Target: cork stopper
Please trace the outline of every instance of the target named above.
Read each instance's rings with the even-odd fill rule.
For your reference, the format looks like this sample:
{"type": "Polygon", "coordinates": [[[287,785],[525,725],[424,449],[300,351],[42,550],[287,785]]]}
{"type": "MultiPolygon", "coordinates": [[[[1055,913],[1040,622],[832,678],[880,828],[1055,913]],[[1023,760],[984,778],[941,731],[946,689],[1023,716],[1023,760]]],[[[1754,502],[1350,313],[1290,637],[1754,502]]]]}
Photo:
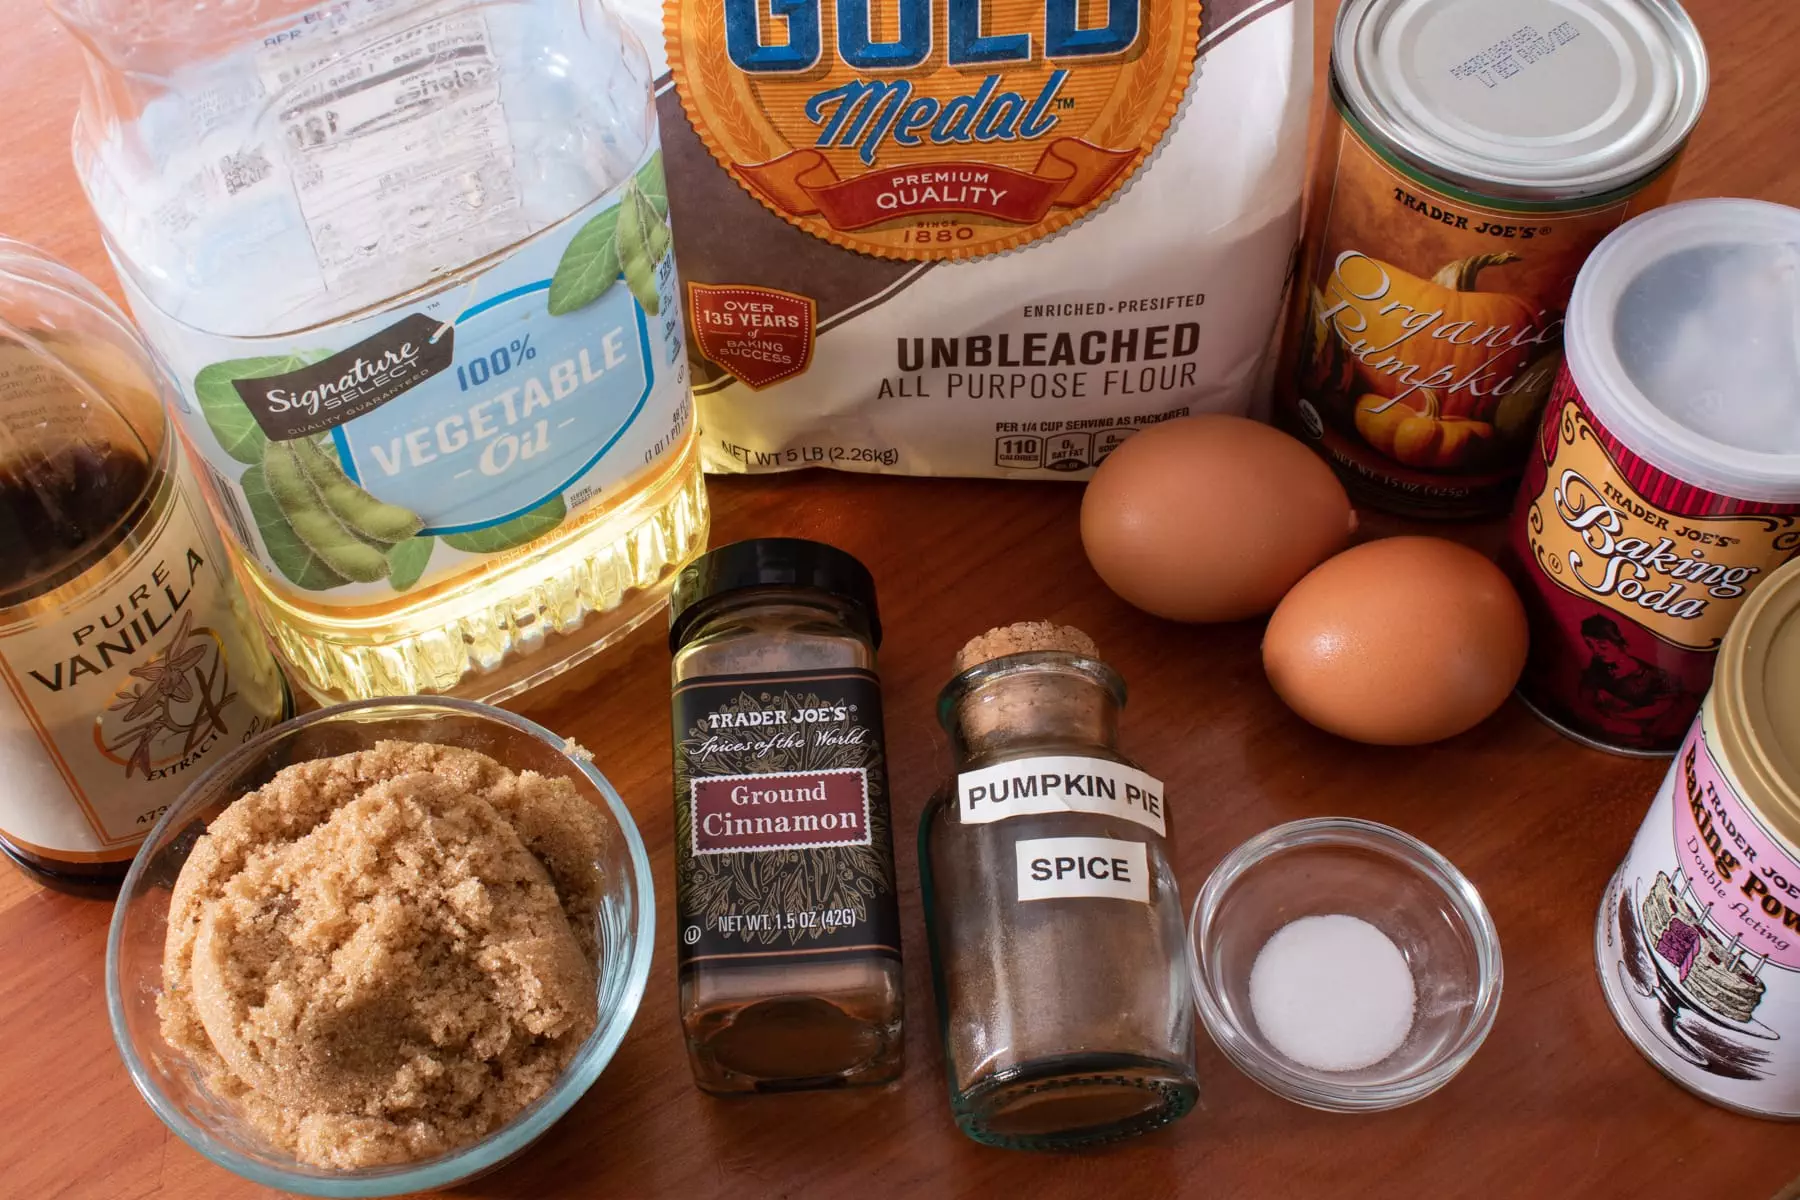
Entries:
{"type": "Polygon", "coordinates": [[[1058,651],[1097,659],[1099,654],[1096,644],[1087,634],[1073,627],[1056,625],[1049,622],[1029,621],[992,629],[970,640],[957,652],[953,670],[957,675],[990,660],[1016,654],[1044,651],[1058,651]]]}

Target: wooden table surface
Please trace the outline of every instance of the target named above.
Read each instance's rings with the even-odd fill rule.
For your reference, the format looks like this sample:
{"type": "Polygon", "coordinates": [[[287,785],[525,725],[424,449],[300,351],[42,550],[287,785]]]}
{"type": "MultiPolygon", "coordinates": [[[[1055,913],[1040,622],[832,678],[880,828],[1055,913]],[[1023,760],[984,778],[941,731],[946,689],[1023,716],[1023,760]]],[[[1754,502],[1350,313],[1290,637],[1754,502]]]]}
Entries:
{"type": "MultiPolygon", "coordinates": [[[[971,1195],[1294,1196],[1768,1198],[1800,1172],[1800,1130],[1715,1109],[1662,1079],[1617,1030],[1597,987],[1592,950],[1593,912],[1663,773],[1664,764],[1609,757],[1560,739],[1514,703],[1472,733],[1426,750],[1384,750],[1349,745],[1309,728],[1278,703],[1259,670],[1257,626],[1183,628],[1141,616],[1108,593],[1083,562],[1077,534],[1078,486],[893,480],[811,474],[712,483],[716,544],[760,534],[829,540],[864,558],[878,579],[888,639],[882,650],[904,925],[909,1020],[905,1079],[888,1089],[720,1101],[693,1088],[676,1025],[667,653],[661,629],[645,629],[567,686],[523,699],[520,710],[591,747],[628,802],[649,847],[660,904],[655,964],[644,1005],[618,1055],[589,1094],[520,1161],[461,1190],[470,1197],[971,1195]],[[1487,896],[1505,948],[1506,992],[1492,1036],[1467,1069],[1442,1092],[1410,1108],[1373,1116],[1325,1115],[1287,1104],[1241,1076],[1200,1036],[1201,1107],[1171,1130],[1092,1155],[1032,1156],[981,1148],[958,1134],[948,1111],[920,916],[913,830],[924,799],[950,766],[932,703],[958,644],[989,625],[1045,617],[1086,628],[1131,685],[1123,744],[1169,786],[1176,864],[1190,898],[1226,851],[1258,831],[1293,818],[1339,813],[1408,829],[1453,859],[1487,896]]],[[[0,1197],[211,1198],[259,1194],[173,1138],[133,1090],[110,1042],[102,995],[104,934],[111,906],[55,894],[0,866],[0,1197]]],[[[1690,0],[1713,59],[1714,93],[1681,175],[1680,196],[1743,195],[1800,205],[1800,4],[1690,0]]],[[[0,232],[38,244],[117,291],[68,159],[69,128],[82,67],[74,43],[33,0],[1,0],[0,232]]]]}

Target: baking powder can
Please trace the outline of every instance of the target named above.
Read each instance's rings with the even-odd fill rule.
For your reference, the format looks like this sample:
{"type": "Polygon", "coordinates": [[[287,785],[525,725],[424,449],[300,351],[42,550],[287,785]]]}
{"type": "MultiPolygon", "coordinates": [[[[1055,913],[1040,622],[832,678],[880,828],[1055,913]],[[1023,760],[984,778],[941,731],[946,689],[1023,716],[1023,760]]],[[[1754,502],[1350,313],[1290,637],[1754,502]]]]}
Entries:
{"type": "Polygon", "coordinates": [[[1717,676],[1601,905],[1595,934],[1599,979],[1614,1014],[1630,1040],[1668,1077],[1717,1104],[1764,1117],[1800,1118],[1800,562],[1777,571],[1740,610],[1719,654],[1717,676]]]}
{"type": "Polygon", "coordinates": [[[1561,359],[1564,309],[1582,261],[1610,231],[1668,198],[1676,161],[1702,109],[1709,78],[1704,50],[1689,18],[1671,0],[1348,0],[1340,10],[1332,52],[1331,87],[1277,389],[1277,420],[1329,459],[1358,503],[1423,518],[1468,518],[1506,513],[1561,359]]]}
{"type": "Polygon", "coordinates": [[[1585,265],[1568,309],[1567,351],[1519,491],[1503,561],[1520,592],[1531,624],[1531,648],[1518,693],[1539,715],[1581,741],[1625,753],[1668,754],[1680,746],[1709,687],[1718,650],[1742,605],[1774,570],[1800,550],[1800,211],[1753,200],[1704,200],[1675,205],[1637,219],[1608,238],[1585,265]]]}

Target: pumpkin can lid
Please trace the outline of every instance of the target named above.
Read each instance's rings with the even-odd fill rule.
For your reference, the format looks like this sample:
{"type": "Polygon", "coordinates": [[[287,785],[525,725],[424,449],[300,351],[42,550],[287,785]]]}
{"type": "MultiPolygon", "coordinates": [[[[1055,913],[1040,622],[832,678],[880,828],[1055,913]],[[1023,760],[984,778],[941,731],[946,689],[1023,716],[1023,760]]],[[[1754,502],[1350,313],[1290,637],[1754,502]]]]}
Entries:
{"type": "Polygon", "coordinates": [[[1720,650],[1712,701],[1715,730],[1725,756],[1765,825],[1800,853],[1800,562],[1797,558],[1776,571],[1754,591],[1734,619],[1720,650]]]}
{"type": "Polygon", "coordinates": [[[1800,210],[1761,201],[1706,198],[1657,209],[1626,223],[1607,237],[1584,263],[1569,303],[1564,342],[1569,374],[1597,419],[1638,455],[1682,482],[1731,499],[1785,505],[1800,504],[1800,210]]]}
{"type": "Polygon", "coordinates": [[[1530,202],[1600,197],[1644,181],[1674,159],[1697,121],[1709,86],[1706,54],[1692,21],[1673,0],[1344,0],[1337,21],[1331,62],[1341,96],[1357,118],[1401,156],[1427,172],[1478,193],[1530,202]]]}

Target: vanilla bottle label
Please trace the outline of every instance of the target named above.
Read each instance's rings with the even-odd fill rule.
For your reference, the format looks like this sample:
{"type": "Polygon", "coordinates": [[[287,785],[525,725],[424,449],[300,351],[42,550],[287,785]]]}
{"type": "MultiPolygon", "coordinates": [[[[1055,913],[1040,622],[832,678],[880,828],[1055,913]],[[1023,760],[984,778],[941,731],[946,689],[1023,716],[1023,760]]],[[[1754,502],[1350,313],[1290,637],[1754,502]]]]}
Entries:
{"type": "Polygon", "coordinates": [[[749,958],[819,962],[823,956],[900,953],[879,681],[867,670],[837,670],[693,678],[677,686],[674,694],[678,944],[683,968],[705,959],[749,958]]]}
{"type": "Polygon", "coordinates": [[[286,715],[286,692],[269,652],[245,617],[209,518],[183,465],[169,499],[143,540],[104,578],[71,603],[23,603],[0,624],[0,770],[8,781],[0,791],[0,834],[32,854],[73,863],[129,859],[165,808],[207,766],[286,715]]]}

